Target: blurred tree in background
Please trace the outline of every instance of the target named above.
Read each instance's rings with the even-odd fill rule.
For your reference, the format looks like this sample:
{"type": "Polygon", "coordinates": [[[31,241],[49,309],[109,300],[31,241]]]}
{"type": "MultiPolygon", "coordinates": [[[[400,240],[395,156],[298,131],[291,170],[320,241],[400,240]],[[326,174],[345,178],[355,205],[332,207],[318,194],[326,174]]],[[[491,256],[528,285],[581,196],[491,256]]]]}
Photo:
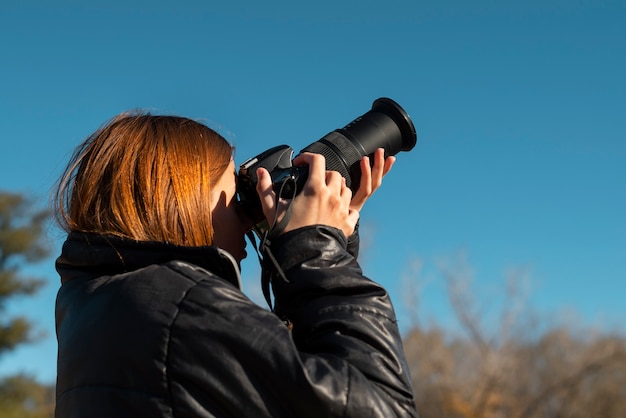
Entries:
{"type": "MultiPolygon", "coordinates": [[[[44,229],[49,218],[49,211],[37,209],[33,201],[27,199],[24,195],[0,191],[0,358],[20,345],[36,341],[37,337],[33,325],[25,316],[7,317],[6,312],[7,302],[13,297],[33,294],[43,285],[44,281],[25,275],[23,271],[26,265],[45,259],[49,254],[49,249],[44,238],[44,229]]],[[[5,418],[20,417],[30,418],[49,417],[53,415],[53,388],[41,385],[28,376],[20,375],[0,378],[0,416],[5,418]]]]}
{"type": "Polygon", "coordinates": [[[53,386],[48,386],[40,384],[34,379],[27,376],[19,375],[8,377],[3,379],[0,385],[0,415],[4,418],[50,418],[54,416],[55,391],[53,386]]]}
{"type": "MultiPolygon", "coordinates": [[[[455,262],[441,265],[440,270],[450,304],[459,328],[452,332],[432,323],[427,326],[420,324],[415,301],[412,306],[415,325],[406,336],[404,343],[409,363],[421,418],[626,418],[626,339],[621,332],[587,329],[576,323],[558,323],[540,318],[529,308],[523,289],[525,280],[520,272],[511,274],[507,281],[507,288],[501,310],[491,319],[486,318],[485,307],[478,303],[477,293],[471,289],[471,269],[462,263],[455,262]]],[[[494,297],[481,299],[494,303],[494,297]]],[[[419,285],[419,277],[413,277],[414,281],[419,285]]]]}

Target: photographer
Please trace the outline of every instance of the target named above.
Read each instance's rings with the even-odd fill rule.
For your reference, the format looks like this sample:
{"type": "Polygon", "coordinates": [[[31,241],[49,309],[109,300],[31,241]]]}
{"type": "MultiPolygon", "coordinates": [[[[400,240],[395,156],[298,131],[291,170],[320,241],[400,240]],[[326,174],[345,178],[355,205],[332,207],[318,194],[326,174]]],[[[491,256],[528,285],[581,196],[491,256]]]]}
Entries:
{"type": "Polygon", "coordinates": [[[362,160],[360,186],[354,197],[341,174],[326,170],[323,156],[304,152],[293,161],[310,167],[304,189],[291,202],[276,197],[268,171],[259,168],[257,190],[266,219],[288,220],[281,234],[264,243],[263,269],[271,279],[275,307],[272,312],[258,306],[241,293],[239,263],[246,255],[244,238],[253,223],[240,209],[236,196],[236,174],[230,145],[212,129],[184,117],[122,114],[95,132],[76,150],[57,188],[57,217],[69,234],[56,265],[62,281],[56,304],[56,325],[58,342],[57,417],[373,417],[416,416],[411,382],[393,309],[385,289],[363,276],[355,257],[358,244],[356,227],[361,207],[380,184],[395,159],[384,157],[381,149],[375,153],[372,169],[366,156],[362,160]]]}

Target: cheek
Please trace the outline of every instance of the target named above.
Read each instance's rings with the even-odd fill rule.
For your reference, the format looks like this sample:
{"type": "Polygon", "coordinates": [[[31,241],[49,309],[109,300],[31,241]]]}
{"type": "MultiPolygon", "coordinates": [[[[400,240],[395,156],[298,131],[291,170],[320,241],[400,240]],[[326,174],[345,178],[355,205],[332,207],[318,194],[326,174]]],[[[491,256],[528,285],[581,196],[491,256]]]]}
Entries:
{"type": "Polygon", "coordinates": [[[235,210],[223,207],[218,210],[215,210],[213,214],[214,244],[223,248],[228,246],[232,243],[237,242],[243,235],[241,232],[241,223],[235,210]]]}
{"type": "Polygon", "coordinates": [[[231,231],[235,231],[237,230],[240,223],[239,218],[236,211],[231,207],[227,208],[226,207],[223,216],[224,222],[227,223],[227,228],[231,231]]]}

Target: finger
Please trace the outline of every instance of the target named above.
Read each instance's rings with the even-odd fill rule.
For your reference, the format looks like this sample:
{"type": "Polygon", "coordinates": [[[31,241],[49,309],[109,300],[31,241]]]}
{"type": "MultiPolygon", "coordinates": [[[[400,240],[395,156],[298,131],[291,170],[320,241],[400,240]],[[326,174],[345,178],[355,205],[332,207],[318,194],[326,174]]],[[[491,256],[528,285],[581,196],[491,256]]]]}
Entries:
{"type": "Polygon", "coordinates": [[[372,170],[371,180],[371,184],[372,192],[379,188],[382,183],[382,178],[384,174],[385,159],[384,154],[384,148],[380,148],[375,151],[374,156],[374,162],[372,170]]]}
{"type": "Polygon", "coordinates": [[[395,156],[390,156],[385,159],[385,160],[383,172],[383,176],[384,176],[390,171],[396,160],[395,156]]]}
{"type": "Polygon", "coordinates": [[[372,174],[372,168],[370,164],[370,157],[366,156],[362,158],[360,165],[361,171],[361,178],[359,188],[359,192],[366,197],[371,193],[372,174]]]}
{"type": "Polygon", "coordinates": [[[276,196],[272,186],[272,180],[270,175],[268,171],[264,168],[259,168],[256,173],[258,179],[256,189],[259,196],[264,213],[267,218],[269,213],[273,214],[276,209],[276,196]]]}
{"type": "Polygon", "coordinates": [[[342,177],[341,197],[344,201],[346,203],[346,207],[350,207],[353,196],[353,194],[352,190],[348,187],[347,186],[345,178],[342,177]]]}
{"type": "Polygon", "coordinates": [[[341,188],[345,186],[346,182],[339,172],[335,171],[326,171],[326,184],[328,188],[337,193],[341,193],[341,188]]]}
{"type": "Polygon", "coordinates": [[[332,207],[334,212],[343,213],[349,206],[349,200],[346,201],[343,190],[347,188],[345,179],[337,171],[327,171],[326,176],[326,195],[329,203],[332,207]]]}
{"type": "Polygon", "coordinates": [[[371,193],[371,169],[368,157],[363,157],[360,162],[361,174],[361,178],[359,183],[359,187],[354,195],[352,199],[351,206],[353,209],[360,210],[363,205],[371,193]]]}
{"type": "Polygon", "coordinates": [[[380,187],[382,183],[382,179],[388,174],[394,164],[396,160],[395,156],[389,156],[385,158],[383,149],[379,149],[376,154],[374,166],[372,170],[372,193],[380,187]]]}
{"type": "Polygon", "coordinates": [[[302,165],[304,164],[309,166],[309,171],[307,183],[314,187],[318,187],[325,183],[326,174],[325,159],[321,154],[304,153],[297,156],[293,161],[293,165],[302,165]]]}

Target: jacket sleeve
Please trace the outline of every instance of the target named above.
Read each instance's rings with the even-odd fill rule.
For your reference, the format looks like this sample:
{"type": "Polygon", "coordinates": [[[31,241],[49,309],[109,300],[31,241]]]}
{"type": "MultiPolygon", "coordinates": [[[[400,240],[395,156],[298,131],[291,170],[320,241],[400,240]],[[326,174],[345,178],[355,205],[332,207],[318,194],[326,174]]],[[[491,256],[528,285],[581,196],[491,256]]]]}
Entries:
{"type": "Polygon", "coordinates": [[[292,323],[293,340],[301,356],[305,372],[312,385],[317,385],[327,398],[344,402],[345,417],[417,417],[410,376],[392,304],[386,291],[379,285],[365,277],[355,259],[347,249],[348,241],[338,229],[322,226],[314,226],[291,231],[281,236],[272,243],[271,250],[288,281],[276,275],[272,280],[276,314],[292,323]]]}

